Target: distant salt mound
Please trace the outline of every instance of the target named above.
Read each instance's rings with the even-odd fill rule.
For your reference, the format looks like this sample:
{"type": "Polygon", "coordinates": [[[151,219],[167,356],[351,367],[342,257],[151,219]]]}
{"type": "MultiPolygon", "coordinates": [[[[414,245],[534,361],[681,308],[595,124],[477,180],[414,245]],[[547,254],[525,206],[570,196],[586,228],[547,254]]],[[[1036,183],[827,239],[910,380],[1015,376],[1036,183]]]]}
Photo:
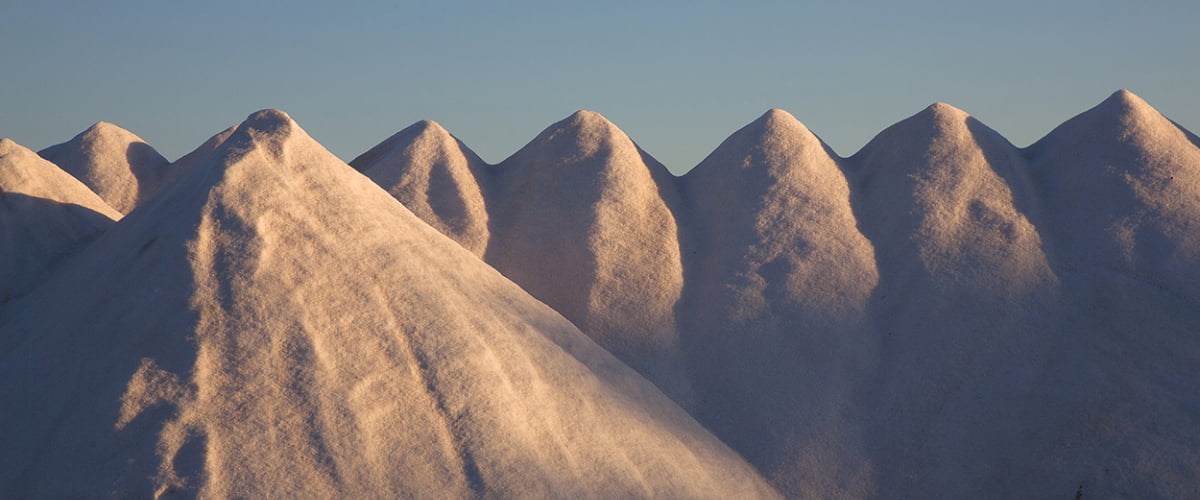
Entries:
{"type": "Polygon", "coordinates": [[[1064,346],[1052,376],[1070,379],[1071,384],[1057,383],[1058,396],[1051,409],[1073,415],[1072,428],[1056,432],[1058,445],[1042,454],[1043,464],[1089,478],[1094,491],[1113,493],[1109,496],[1180,498],[1195,496],[1200,487],[1195,471],[1200,465],[1200,390],[1195,382],[1200,376],[1200,210],[1200,152],[1194,138],[1135,95],[1122,89],[1095,107],[1065,122],[1027,150],[1038,195],[1044,204],[1049,235],[1058,256],[1053,260],[1074,306],[1069,312],[1074,334],[1064,346]]]}
{"type": "Polygon", "coordinates": [[[101,197],[105,202],[123,214],[129,213],[134,207],[154,194],[163,187],[168,171],[169,162],[138,136],[111,123],[98,122],[66,143],[51,146],[39,152],[42,157],[54,163],[82,182],[101,197]]]}
{"type": "Polygon", "coordinates": [[[701,419],[794,496],[863,496],[870,491],[871,476],[861,452],[863,436],[853,424],[858,412],[853,397],[874,356],[874,343],[866,319],[867,303],[878,280],[871,243],[859,232],[850,203],[849,186],[830,150],[802,124],[783,110],[772,110],[736,132],[682,179],[687,200],[687,226],[694,235],[694,247],[684,253],[688,271],[682,328],[695,386],[704,404],[696,410],[701,419]]]}
{"type": "Polygon", "coordinates": [[[906,495],[962,497],[978,493],[982,484],[1006,485],[999,491],[1037,495],[1013,483],[1020,476],[1038,484],[1023,462],[1029,446],[1024,433],[1042,419],[1023,412],[1041,402],[1038,372],[1054,356],[1062,326],[1058,281],[1049,264],[1038,229],[1030,219],[1039,217],[1026,180],[1027,166],[1018,149],[994,131],[958,109],[939,102],[883,131],[849,161],[859,225],[874,244],[880,277],[870,308],[879,344],[875,370],[865,387],[867,418],[862,423],[870,437],[868,449],[876,464],[876,487],[881,491],[905,491],[906,495]]]}
{"type": "Polygon", "coordinates": [[[8,409],[0,414],[0,490],[17,497],[150,496],[367,498],[372,497],[742,498],[776,496],[749,466],[640,377],[587,339],[578,329],[396,203],[390,196],[319,146],[281,111],[254,113],[217,151],[67,264],[48,282],[3,313],[12,317],[0,336],[18,339],[13,348],[0,353],[0,398],[8,409]]]}
{"type": "Polygon", "coordinates": [[[1029,149],[1035,174],[1066,265],[1071,271],[1096,267],[1107,273],[1119,273],[1200,307],[1200,148],[1186,130],[1181,129],[1140,98],[1122,89],[1094,108],[1067,121],[1029,149]]]}
{"type": "Polygon", "coordinates": [[[491,198],[491,237],[484,260],[535,296],[565,316],[605,348],[643,374],[678,401],[688,402],[690,390],[684,372],[675,320],[676,305],[682,293],[683,279],[678,230],[671,208],[674,199],[672,177],[665,168],[635,145],[624,133],[597,112],[579,111],[546,129],[530,143],[495,168],[491,198]]]}
{"type": "Polygon", "coordinates": [[[488,243],[488,213],[485,207],[484,195],[479,180],[485,176],[486,163],[436,122],[422,121],[402,130],[352,161],[350,165],[362,172],[382,187],[424,221],[453,239],[478,256],[482,256],[488,243]]]}
{"type": "Polygon", "coordinates": [[[55,165],[39,157],[36,153],[6,138],[0,140],[0,257],[0,305],[26,292],[43,279],[47,271],[65,257],[96,237],[121,216],[85,186],[55,165]]]}

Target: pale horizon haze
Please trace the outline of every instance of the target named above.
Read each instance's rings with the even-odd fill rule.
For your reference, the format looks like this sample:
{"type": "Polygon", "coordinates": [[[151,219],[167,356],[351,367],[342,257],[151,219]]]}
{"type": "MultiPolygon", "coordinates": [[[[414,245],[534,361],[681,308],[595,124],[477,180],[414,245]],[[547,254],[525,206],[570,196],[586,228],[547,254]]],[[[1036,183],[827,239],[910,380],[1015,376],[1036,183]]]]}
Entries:
{"type": "Polygon", "coordinates": [[[0,11],[6,22],[0,35],[6,72],[0,88],[0,135],[36,150],[65,141],[97,121],[110,121],[139,135],[172,161],[219,131],[266,107],[285,110],[329,150],[348,161],[412,122],[428,118],[442,124],[490,163],[498,163],[534,138],[543,128],[581,108],[601,112],[677,175],[691,169],[733,132],[770,108],[787,109],[843,156],[850,156],[881,130],[939,100],[963,108],[1022,148],[1120,88],[1128,88],[1190,131],[1200,128],[1199,88],[1200,2],[1062,1],[1050,5],[1025,0],[1010,2],[759,2],[749,6],[712,2],[518,2],[356,3],[348,6],[305,1],[277,4],[262,2],[3,2],[0,11]]]}

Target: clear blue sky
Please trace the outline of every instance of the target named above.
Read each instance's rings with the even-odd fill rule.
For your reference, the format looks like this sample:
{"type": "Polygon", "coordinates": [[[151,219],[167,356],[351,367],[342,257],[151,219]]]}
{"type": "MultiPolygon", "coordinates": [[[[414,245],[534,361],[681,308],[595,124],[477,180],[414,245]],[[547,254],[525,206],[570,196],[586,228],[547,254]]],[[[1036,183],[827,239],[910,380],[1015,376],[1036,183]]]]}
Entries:
{"type": "Polygon", "coordinates": [[[1192,131],[1200,127],[1200,2],[1193,0],[1139,2],[1102,0],[971,2],[738,2],[360,2],[348,6],[322,2],[0,1],[0,134],[36,150],[66,140],[97,120],[111,121],[140,135],[171,160],[261,107],[283,108],[330,150],[347,160],[420,118],[437,120],[490,162],[498,162],[532,139],[542,128],[580,108],[599,111],[624,130],[641,146],[677,173],[690,169],[735,130],[773,106],[789,110],[845,157],[855,152],[880,130],[938,100],[966,110],[1024,147],[1061,122],[1097,103],[1118,88],[1128,88],[1192,131]]]}

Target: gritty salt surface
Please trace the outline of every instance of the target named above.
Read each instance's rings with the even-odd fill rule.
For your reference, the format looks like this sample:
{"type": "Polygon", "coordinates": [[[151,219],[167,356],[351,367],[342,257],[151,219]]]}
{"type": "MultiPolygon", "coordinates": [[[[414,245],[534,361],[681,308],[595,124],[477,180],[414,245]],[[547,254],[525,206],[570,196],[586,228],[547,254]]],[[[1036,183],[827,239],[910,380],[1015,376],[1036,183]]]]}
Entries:
{"type": "MultiPolygon", "coordinates": [[[[1122,90],[1023,151],[961,110],[939,103],[887,129],[851,158],[840,158],[788,113],[775,109],[736,132],[689,175],[676,179],[599,114],[583,111],[555,124],[501,165],[487,165],[438,124],[421,121],[351,162],[434,228],[492,264],[667,392],[791,497],[1071,497],[1189,497],[1199,493],[1200,337],[1200,141],[1134,95],[1122,90]]],[[[194,171],[160,199],[140,199],[154,215],[134,214],[89,247],[76,224],[51,234],[68,253],[82,253],[31,294],[0,310],[0,376],[46,383],[4,388],[6,400],[50,396],[3,423],[42,437],[15,436],[3,485],[117,492],[167,490],[237,493],[261,491],[335,493],[389,491],[395,462],[413,464],[408,489],[528,496],[581,488],[593,495],[729,494],[696,477],[720,477],[705,467],[677,464],[680,446],[713,450],[707,462],[757,488],[762,484],[658,395],[604,354],[587,355],[576,330],[500,278],[444,239],[414,236],[431,231],[346,174],[320,174],[348,170],[309,140],[269,131],[296,125],[270,112],[242,135],[227,129],[172,165],[173,176],[194,171]],[[673,416],[633,429],[638,455],[611,443],[630,411],[673,416]],[[603,446],[631,458],[631,470],[588,455],[603,446]],[[527,346],[539,338],[567,349],[568,371],[557,356],[527,346]],[[681,476],[695,488],[656,483],[648,469],[681,476]],[[600,411],[606,417],[575,422],[575,404],[600,411]],[[27,465],[34,455],[44,464],[84,463],[69,470],[27,465]],[[114,451],[131,462],[80,458],[114,451]],[[566,461],[571,480],[545,479],[566,461]],[[412,434],[382,432],[401,419],[412,434]],[[113,299],[95,288],[132,291],[113,299]],[[484,344],[490,363],[471,356],[484,344]],[[614,397],[627,412],[604,410],[614,397]],[[83,440],[104,446],[54,446],[83,440]],[[509,348],[487,342],[512,336],[509,348]],[[278,423],[287,435],[262,431],[278,423]]],[[[9,230],[14,249],[33,237],[9,230]]]]}
{"type": "Polygon", "coordinates": [[[773,497],[777,494],[750,466],[641,377],[594,344],[573,325],[413,215],[380,188],[320,147],[282,112],[264,111],[251,116],[208,157],[113,227],[37,289],[4,309],[0,321],[0,398],[10,410],[0,416],[0,490],[19,496],[148,496],[174,493],[221,497],[487,496],[492,497],[773,497]]]}
{"type": "MultiPolygon", "coordinates": [[[[982,493],[1016,497],[1070,496],[1083,485],[1090,496],[1184,497],[1200,493],[1200,388],[1200,230],[1200,142],[1130,92],[1120,91],[1023,151],[956,107],[938,103],[884,131],[853,157],[839,158],[788,113],[774,109],[730,137],[699,166],[678,180],[661,174],[659,165],[598,114],[583,111],[551,127],[518,153],[496,166],[484,166],[458,141],[436,154],[359,158],[380,183],[405,204],[418,205],[432,223],[449,215],[434,192],[483,192],[465,218],[490,228],[484,258],[661,387],[754,464],[790,497],[965,497],[982,493]],[[455,187],[432,187],[438,177],[454,179],[455,187]],[[640,329],[641,344],[621,338],[640,329]]],[[[402,147],[431,152],[418,136],[402,147]]],[[[470,240],[474,250],[485,233],[476,230],[470,240]]],[[[446,231],[461,242],[463,231],[446,231]]]]}

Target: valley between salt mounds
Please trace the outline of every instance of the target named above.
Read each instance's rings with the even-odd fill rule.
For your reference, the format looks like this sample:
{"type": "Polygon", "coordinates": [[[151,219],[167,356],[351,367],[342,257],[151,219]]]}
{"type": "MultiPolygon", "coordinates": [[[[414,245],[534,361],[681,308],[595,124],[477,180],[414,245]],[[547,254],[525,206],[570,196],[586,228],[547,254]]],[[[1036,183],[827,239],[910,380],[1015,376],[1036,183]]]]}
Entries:
{"type": "Polygon", "coordinates": [[[860,497],[1183,498],[1200,493],[1200,140],[1130,92],[1119,91],[1023,150],[962,111],[940,102],[885,130],[854,156],[841,158],[789,113],[774,109],[732,135],[695,169],[678,179],[598,113],[582,111],[552,126],[500,165],[488,165],[437,123],[417,122],[350,162],[364,177],[329,155],[281,112],[261,112],[170,164],[132,133],[104,123],[43,152],[58,168],[9,141],[0,144],[5,249],[12,249],[0,315],[0,398],[15,409],[3,415],[0,490],[22,494],[278,496],[374,495],[656,497],[773,496],[801,498],[860,497]],[[73,174],[128,217],[107,208],[61,170],[73,174]]]}

